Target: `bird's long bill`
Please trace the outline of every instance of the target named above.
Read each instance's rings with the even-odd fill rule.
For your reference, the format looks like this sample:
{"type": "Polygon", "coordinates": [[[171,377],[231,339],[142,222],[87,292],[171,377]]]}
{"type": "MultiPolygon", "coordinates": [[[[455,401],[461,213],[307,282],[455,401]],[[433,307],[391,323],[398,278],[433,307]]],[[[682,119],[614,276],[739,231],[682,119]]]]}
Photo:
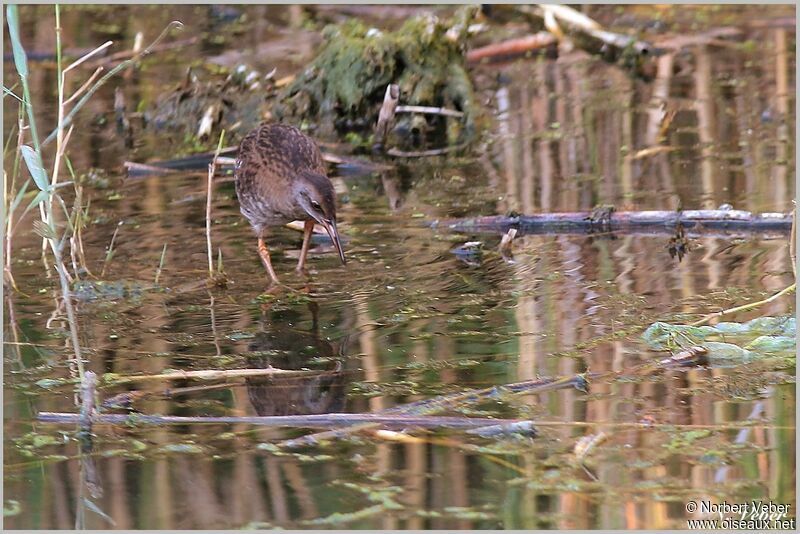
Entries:
{"type": "Polygon", "coordinates": [[[346,260],[340,240],[335,220],[331,221],[324,220],[320,222],[322,223],[334,244],[338,252],[341,261],[343,265],[346,264],[346,260]]]}

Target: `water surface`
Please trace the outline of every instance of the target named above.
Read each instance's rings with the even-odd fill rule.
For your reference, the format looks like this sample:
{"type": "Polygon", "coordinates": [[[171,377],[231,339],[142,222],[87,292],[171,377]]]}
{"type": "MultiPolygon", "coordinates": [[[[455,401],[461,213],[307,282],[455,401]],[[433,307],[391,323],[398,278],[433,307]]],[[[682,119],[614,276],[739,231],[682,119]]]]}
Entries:
{"type": "MultiPolygon", "coordinates": [[[[634,80],[617,68],[575,52],[554,60],[521,60],[474,71],[491,130],[475,156],[394,162],[392,170],[368,174],[333,173],[348,263],[345,268],[324,242],[310,255],[311,281],[293,272],[301,235],[282,228],[269,237],[275,268],[284,283],[305,292],[270,295],[251,229],[239,214],[232,182],[222,177],[214,187],[212,240],[228,278],[227,288],[206,288],[205,173],[125,178],[120,163],[172,157],[169,140],[153,133],[128,150],[113,127],[113,88],[122,87],[129,101],[151,103],[172,83],[178,83],[190,61],[211,51],[199,46],[146,62],[137,74],[103,89],[84,113],[68,152],[77,171],[95,176],[86,186],[92,222],[84,234],[86,261],[93,274],[77,288],[80,336],[87,368],[99,374],[138,375],[184,370],[273,367],[320,371],[310,379],[236,379],[225,388],[165,392],[202,383],[154,381],[100,388],[101,399],[130,389],[146,393],[134,406],[143,413],[169,415],[256,415],[378,411],[448,393],[532,379],[627,370],[666,354],[650,351],[639,336],[652,321],[685,322],[704,313],[768,296],[793,282],[786,236],[693,236],[689,254],[679,262],[666,251],[670,234],[521,235],[513,243],[513,263],[495,252],[501,236],[452,234],[430,223],[441,219],[520,212],[587,211],[602,203],[628,209],[714,208],[724,203],[758,212],[788,211],[794,194],[794,29],[760,28],[746,34],[760,45],[692,48],[696,68],[648,83],[634,80]],[[639,159],[631,156],[655,143],[661,102],[677,112],[667,138],[672,150],[639,159]],[[454,254],[467,241],[481,241],[481,254],[454,254]],[[101,277],[106,250],[116,229],[114,252],[101,277]],[[164,246],[167,252],[157,285],[154,281],[164,246]]],[[[535,395],[502,395],[453,410],[448,415],[525,418],[541,423],[538,437],[495,441],[456,431],[408,431],[417,441],[397,442],[369,433],[284,454],[270,445],[310,431],[244,425],[98,426],[91,453],[81,453],[74,426],[38,423],[38,411],[75,412],[72,378],[68,332],[55,277],[44,277],[39,244],[28,216],[14,236],[11,268],[20,290],[6,293],[4,359],[4,489],[8,528],[312,528],[685,528],[687,499],[795,501],[795,365],[768,359],[735,366],[672,370],[626,380],[598,379],[587,392],[571,388],[535,395]],[[607,438],[592,448],[581,466],[573,453],[580,438],[603,432],[607,438]]],[[[63,8],[64,42],[77,48],[102,42],[106,17],[123,40],[180,18],[189,28],[207,19],[202,8],[141,6],[110,13],[90,11],[98,22],[86,29],[80,8],[63,8]]],[[[247,20],[236,22],[245,60],[258,67],[298,68],[312,49],[282,28],[291,14],[275,6],[246,8],[247,20]],[[294,54],[252,55],[246,51],[262,40],[287,40],[294,54]]],[[[43,124],[54,118],[52,64],[32,64],[33,96],[43,124]]],[[[48,10],[25,8],[22,38],[35,50],[52,49],[48,10]]],[[[730,320],[794,314],[793,298],[784,298],[730,320]]],[[[7,97],[4,129],[8,136],[18,110],[7,97]]]]}

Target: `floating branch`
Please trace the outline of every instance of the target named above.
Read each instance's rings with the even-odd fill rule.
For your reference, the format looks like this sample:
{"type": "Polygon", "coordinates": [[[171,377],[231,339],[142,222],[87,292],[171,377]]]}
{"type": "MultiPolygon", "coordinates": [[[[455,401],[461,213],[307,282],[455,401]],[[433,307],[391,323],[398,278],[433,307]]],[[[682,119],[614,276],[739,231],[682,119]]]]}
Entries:
{"type": "Polygon", "coordinates": [[[317,375],[324,374],[317,371],[305,370],[286,370],[274,368],[269,368],[265,369],[248,369],[214,370],[184,371],[178,370],[160,374],[149,375],[119,376],[115,376],[112,381],[116,383],[122,383],[137,382],[159,380],[185,380],[189,379],[200,380],[216,380],[247,377],[274,376],[289,377],[300,376],[317,375]]]}
{"type": "Polygon", "coordinates": [[[463,112],[440,107],[405,105],[398,105],[395,109],[395,113],[412,113],[429,114],[455,117],[459,118],[464,116],[463,112]]]}
{"type": "Polygon", "coordinates": [[[490,216],[467,219],[435,221],[432,227],[462,232],[506,233],[510,228],[515,228],[522,234],[553,233],[583,233],[597,230],[614,231],[648,230],[655,232],[673,232],[678,222],[686,229],[704,233],[708,230],[726,230],[746,232],[790,232],[792,220],[791,214],[777,213],[754,214],[748,211],[736,210],[686,210],[682,211],[631,211],[609,212],[606,219],[601,221],[591,212],[546,213],[531,215],[507,216],[490,216]]]}
{"type": "MultiPolygon", "coordinates": [[[[536,379],[447,395],[404,405],[378,412],[384,414],[415,415],[430,414],[477,403],[505,392],[522,395],[539,394],[567,388],[573,388],[583,391],[588,391],[590,380],[623,376],[643,376],[662,369],[687,368],[708,363],[706,352],[702,347],[692,347],[692,349],[659,361],[649,361],[628,370],[624,373],[611,371],[602,373],[592,372],[559,378],[544,378],[536,379]]],[[[315,445],[322,441],[345,437],[355,432],[375,429],[376,425],[369,423],[313,434],[279,442],[278,447],[293,448],[315,445]]],[[[504,421],[483,429],[485,434],[501,433],[509,431],[508,427],[497,426],[510,421],[504,421]]]]}
{"type": "MultiPolygon", "coordinates": [[[[447,395],[413,403],[370,414],[353,414],[339,413],[306,415],[238,417],[231,416],[213,417],[190,417],[135,414],[97,414],[92,408],[84,409],[82,413],[39,412],[38,421],[65,424],[185,424],[189,423],[224,424],[254,424],[258,425],[318,428],[335,428],[328,431],[281,442],[277,445],[289,448],[315,444],[324,439],[339,438],[358,431],[375,430],[381,427],[400,428],[414,427],[431,428],[454,428],[479,429],[471,433],[485,437],[493,437],[512,434],[536,436],[535,422],[529,420],[457,417],[434,417],[428,414],[478,402],[498,395],[504,392],[516,394],[538,394],[571,387],[584,391],[588,390],[589,380],[601,377],[622,376],[621,372],[589,373],[559,378],[543,378],[447,395]]],[[[666,360],[647,362],[627,371],[626,375],[643,375],[660,369],[707,364],[702,347],[693,348],[666,360]]],[[[208,373],[230,376],[230,372],[222,371],[181,372],[135,377],[139,379],[185,377],[212,376],[208,373]]],[[[275,369],[261,370],[238,370],[241,377],[241,371],[266,371],[274,374],[275,369]]],[[[282,371],[284,375],[294,371],[282,371]]]]}
{"type": "MultiPolygon", "coordinates": [[[[136,413],[132,414],[97,414],[92,417],[92,424],[109,424],[152,425],[201,423],[208,424],[252,424],[265,426],[288,427],[326,428],[365,423],[396,428],[414,427],[431,428],[488,428],[493,429],[506,425],[517,425],[521,427],[529,428],[532,422],[524,420],[514,419],[415,416],[380,414],[359,414],[339,413],[283,416],[216,416],[200,417],[148,415],[136,413]]],[[[81,420],[82,415],[74,413],[40,412],[37,419],[42,422],[65,424],[73,424],[81,420]]]]}
{"type": "MultiPolygon", "coordinates": [[[[406,415],[415,416],[426,415],[443,411],[482,401],[490,397],[495,396],[504,391],[521,394],[536,394],[554,390],[572,387],[585,390],[588,386],[587,379],[599,375],[590,373],[583,375],[579,375],[563,378],[551,378],[531,380],[476,390],[472,390],[408,404],[389,409],[378,413],[386,415],[406,415]]],[[[321,441],[345,437],[356,432],[376,429],[377,425],[373,421],[344,428],[313,434],[279,442],[278,446],[289,448],[295,448],[317,444],[321,441]]],[[[495,421],[494,425],[505,422],[513,421],[495,421]]]]}

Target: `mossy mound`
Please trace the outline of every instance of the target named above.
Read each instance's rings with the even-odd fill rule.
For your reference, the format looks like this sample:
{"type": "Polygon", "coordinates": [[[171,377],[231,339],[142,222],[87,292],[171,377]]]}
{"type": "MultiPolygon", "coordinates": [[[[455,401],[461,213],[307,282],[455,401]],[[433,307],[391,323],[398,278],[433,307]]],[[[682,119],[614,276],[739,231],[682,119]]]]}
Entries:
{"type": "Polygon", "coordinates": [[[431,16],[412,17],[396,31],[386,32],[368,28],[359,21],[352,20],[340,25],[326,27],[323,33],[325,40],[314,62],[280,93],[273,111],[277,119],[304,120],[325,134],[367,130],[374,126],[388,84],[394,83],[400,85],[400,104],[455,108],[465,113],[463,134],[471,135],[476,107],[472,84],[466,71],[463,51],[469,23],[478,11],[476,7],[460,9],[451,21],[443,22],[431,16]]]}
{"type": "Polygon", "coordinates": [[[241,66],[221,80],[200,81],[190,71],[180,87],[166,93],[145,116],[146,128],[152,131],[176,133],[176,154],[210,150],[222,129],[226,129],[228,141],[234,142],[265,119],[290,122],[325,137],[339,137],[357,145],[366,144],[374,129],[387,85],[396,83],[400,89],[400,104],[451,108],[464,112],[464,118],[456,119],[435,115],[397,114],[396,129],[398,144],[453,144],[469,141],[474,134],[477,109],[472,83],[466,70],[464,53],[468,26],[478,12],[477,6],[459,8],[451,20],[443,21],[429,15],[410,18],[397,31],[387,32],[369,28],[355,19],[323,29],[324,42],[313,61],[288,85],[280,89],[272,79],[267,79],[241,66]],[[198,136],[202,122],[211,123],[202,136],[198,136]]]}

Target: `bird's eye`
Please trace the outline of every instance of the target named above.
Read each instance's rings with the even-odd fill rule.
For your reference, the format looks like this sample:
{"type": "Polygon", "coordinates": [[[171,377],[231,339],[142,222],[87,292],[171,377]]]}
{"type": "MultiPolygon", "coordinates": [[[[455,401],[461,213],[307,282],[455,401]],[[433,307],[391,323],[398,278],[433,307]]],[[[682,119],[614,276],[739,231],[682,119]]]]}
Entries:
{"type": "Polygon", "coordinates": [[[313,200],[311,200],[311,204],[314,209],[321,211],[321,207],[320,205],[317,201],[313,200]]]}

